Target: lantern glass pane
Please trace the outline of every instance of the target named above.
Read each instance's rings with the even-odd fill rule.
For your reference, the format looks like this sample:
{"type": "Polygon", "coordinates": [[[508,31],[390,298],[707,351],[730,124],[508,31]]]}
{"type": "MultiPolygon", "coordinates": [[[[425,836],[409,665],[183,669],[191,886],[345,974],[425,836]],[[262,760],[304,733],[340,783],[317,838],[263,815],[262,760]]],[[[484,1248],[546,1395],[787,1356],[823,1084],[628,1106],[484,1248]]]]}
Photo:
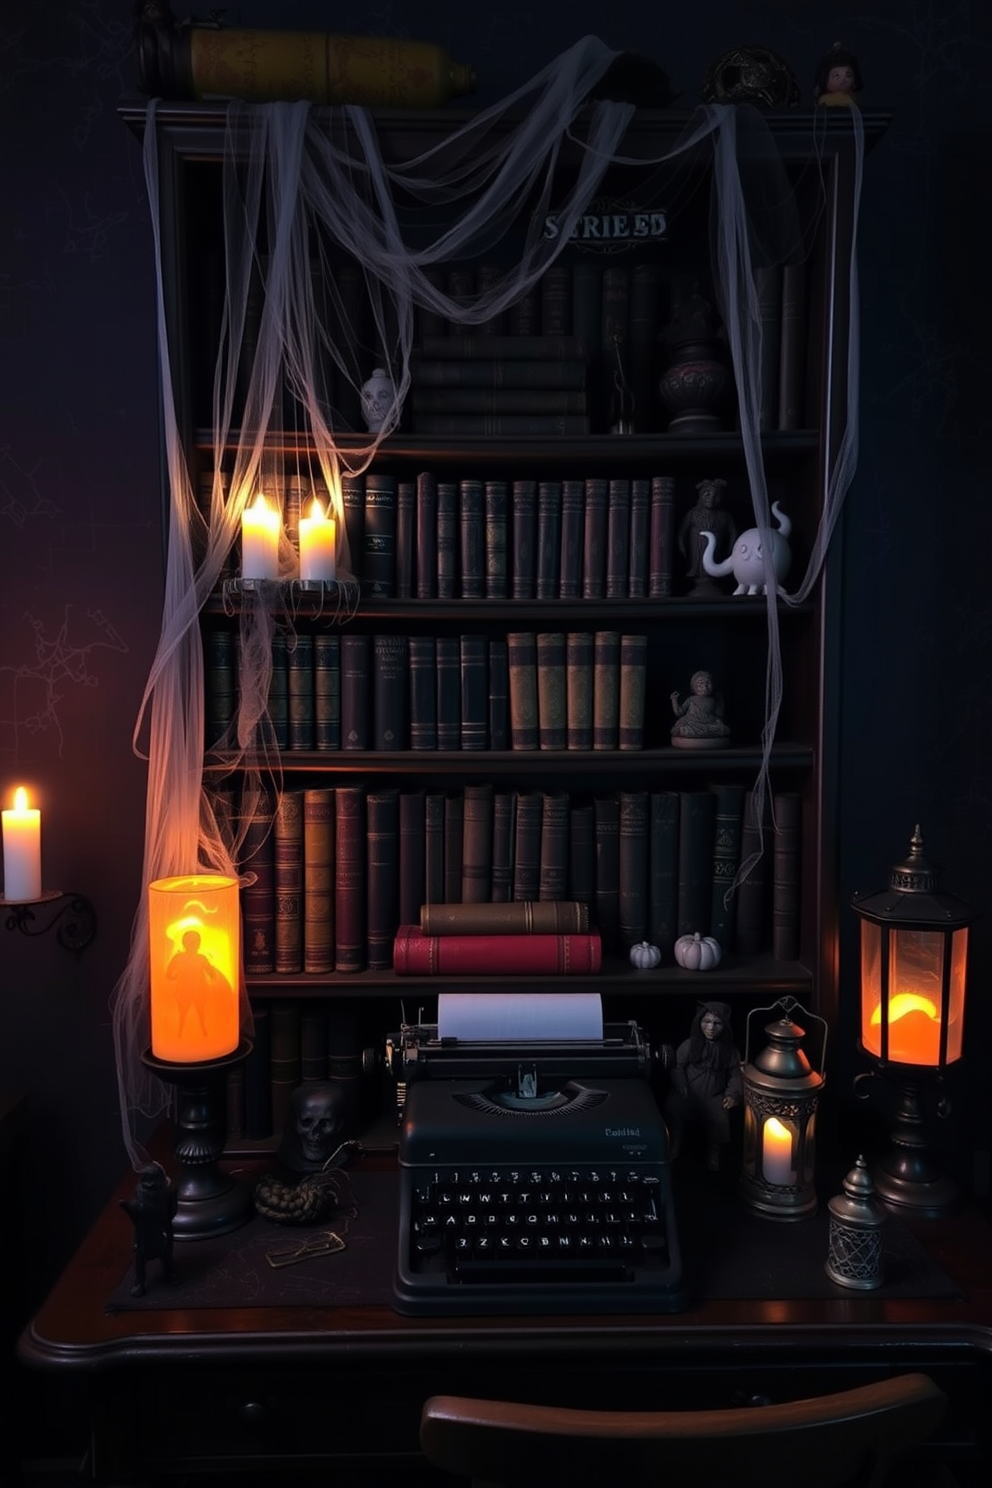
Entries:
{"type": "Polygon", "coordinates": [[[149,885],[149,939],[151,994],[151,1045],[155,1057],[177,1063],[208,1061],[234,1052],[239,1042],[240,925],[238,880],[234,878],[199,873],[158,880],[149,885]]]}
{"type": "MultiPolygon", "coordinates": [[[[861,925],[862,1003],[862,1042],[867,1052],[880,1057],[882,1052],[882,1021],[885,1014],[881,981],[881,950],[883,933],[889,936],[888,1057],[891,1062],[936,1067],[940,1062],[940,1043],[943,958],[948,939],[944,931],[897,927],[889,928],[864,920],[861,925]]],[[[958,1060],[962,1053],[968,928],[962,926],[950,938],[950,981],[946,1063],[958,1060]]]]}
{"type": "Polygon", "coordinates": [[[803,1168],[802,1181],[807,1184],[811,1184],[814,1180],[815,1172],[815,1152],[816,1146],[815,1133],[816,1115],[815,1111],[810,1113],[807,1120],[805,1142],[803,1146],[803,1168]]]}

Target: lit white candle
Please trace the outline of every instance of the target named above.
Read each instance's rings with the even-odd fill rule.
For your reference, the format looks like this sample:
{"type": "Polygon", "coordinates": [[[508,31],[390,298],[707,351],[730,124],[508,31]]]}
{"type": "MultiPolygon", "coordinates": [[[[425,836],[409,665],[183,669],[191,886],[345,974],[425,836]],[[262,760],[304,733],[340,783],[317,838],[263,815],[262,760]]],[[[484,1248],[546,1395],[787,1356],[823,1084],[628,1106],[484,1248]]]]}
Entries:
{"type": "Polygon", "coordinates": [[[792,1155],[793,1138],[790,1129],[776,1117],[770,1117],[764,1123],[762,1144],[762,1173],[767,1182],[778,1185],[789,1185],[795,1182],[792,1155]]]}
{"type": "Polygon", "coordinates": [[[315,580],[331,581],[336,578],[335,548],[336,526],[334,517],[326,514],[319,501],[314,497],[309,516],[301,517],[299,525],[300,559],[300,576],[302,580],[315,580]]]}
{"type": "Polygon", "coordinates": [[[273,580],[278,578],[278,553],[281,518],[278,510],[269,504],[263,493],[257,493],[252,506],[245,509],[242,518],[242,578],[247,579],[273,580]]]}
{"type": "Polygon", "coordinates": [[[40,899],[42,894],[40,839],[40,809],[27,807],[27,793],[22,786],[15,791],[13,808],[2,810],[3,859],[4,863],[4,896],[7,901],[22,902],[40,899]]]}

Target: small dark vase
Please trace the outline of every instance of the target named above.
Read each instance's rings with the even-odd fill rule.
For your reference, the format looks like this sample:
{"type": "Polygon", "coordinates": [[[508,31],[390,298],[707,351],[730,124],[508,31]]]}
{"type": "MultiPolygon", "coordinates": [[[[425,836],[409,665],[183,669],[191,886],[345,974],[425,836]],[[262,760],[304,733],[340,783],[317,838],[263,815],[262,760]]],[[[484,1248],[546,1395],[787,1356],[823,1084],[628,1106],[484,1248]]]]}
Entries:
{"type": "Polygon", "coordinates": [[[659,381],[659,393],[662,403],[671,412],[667,432],[675,434],[703,434],[724,428],[721,411],[730,379],[729,370],[716,353],[713,344],[705,341],[694,341],[673,349],[674,359],[659,381]]]}
{"type": "Polygon", "coordinates": [[[724,428],[721,412],[731,377],[723,357],[719,333],[719,321],[712,305],[694,288],[677,302],[672,322],[661,333],[659,338],[668,360],[668,366],[660,381],[658,389],[661,400],[670,413],[668,432],[678,434],[705,434],[724,428]]]}

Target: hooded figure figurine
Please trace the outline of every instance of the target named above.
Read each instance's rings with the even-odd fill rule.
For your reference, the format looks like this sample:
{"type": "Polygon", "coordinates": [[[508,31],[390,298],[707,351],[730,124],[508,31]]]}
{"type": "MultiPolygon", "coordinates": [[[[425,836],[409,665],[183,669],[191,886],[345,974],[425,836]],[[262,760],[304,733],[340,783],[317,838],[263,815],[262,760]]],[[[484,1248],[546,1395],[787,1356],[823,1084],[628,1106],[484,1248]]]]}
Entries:
{"type": "Polygon", "coordinates": [[[665,1111],[670,1133],[672,1158],[678,1157],[681,1148],[684,1124],[688,1121],[701,1123],[706,1129],[707,1167],[716,1172],[720,1165],[720,1150],[730,1139],[729,1111],[743,1103],[742,1061],[740,1054],[734,1045],[730,1021],[730,1006],[717,1000],[698,1003],[689,1037],[678,1046],[665,1111]]]}

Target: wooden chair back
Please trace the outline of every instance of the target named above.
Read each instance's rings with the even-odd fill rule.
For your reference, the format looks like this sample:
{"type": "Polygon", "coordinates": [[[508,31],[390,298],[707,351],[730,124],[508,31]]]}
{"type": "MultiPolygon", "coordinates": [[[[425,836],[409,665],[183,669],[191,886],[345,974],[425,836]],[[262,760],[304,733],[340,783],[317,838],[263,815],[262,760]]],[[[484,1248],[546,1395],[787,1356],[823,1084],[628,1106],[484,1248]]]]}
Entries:
{"type": "Polygon", "coordinates": [[[566,1488],[630,1488],[642,1484],[703,1488],[741,1488],[741,1484],[799,1483],[804,1488],[836,1488],[850,1484],[880,1488],[894,1459],[924,1442],[941,1423],[947,1399],[927,1375],[913,1373],[819,1397],[778,1404],[709,1410],[635,1412],[587,1410],[448,1396],[433,1396],[423,1407],[420,1431],[421,1448],[432,1465],[471,1479],[475,1488],[531,1488],[556,1484],[566,1488]]]}

